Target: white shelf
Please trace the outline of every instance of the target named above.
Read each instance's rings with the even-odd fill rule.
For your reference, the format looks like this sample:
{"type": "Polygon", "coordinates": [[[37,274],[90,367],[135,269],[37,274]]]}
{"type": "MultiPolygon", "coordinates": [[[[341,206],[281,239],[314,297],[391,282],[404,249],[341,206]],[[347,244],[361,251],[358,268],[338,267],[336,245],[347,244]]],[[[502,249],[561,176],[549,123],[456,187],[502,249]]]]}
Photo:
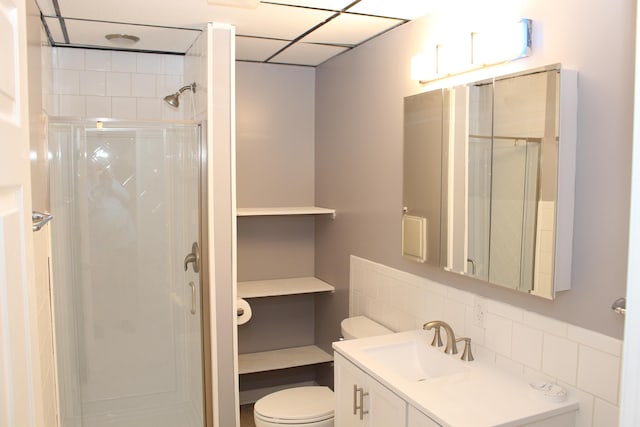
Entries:
{"type": "Polygon", "coordinates": [[[268,207],[266,208],[237,208],[236,216],[276,216],[299,215],[331,215],[334,219],[336,214],[335,209],[331,209],[319,207],[268,207]]]}
{"type": "Polygon", "coordinates": [[[253,353],[239,354],[238,358],[239,374],[246,374],[260,372],[324,363],[333,361],[333,356],[316,346],[312,345],[311,346],[297,347],[253,353]]]}
{"type": "Polygon", "coordinates": [[[294,278],[252,281],[238,282],[237,291],[238,298],[253,298],[302,294],[321,292],[334,292],[335,288],[327,283],[314,277],[302,277],[298,278],[294,278]]]}

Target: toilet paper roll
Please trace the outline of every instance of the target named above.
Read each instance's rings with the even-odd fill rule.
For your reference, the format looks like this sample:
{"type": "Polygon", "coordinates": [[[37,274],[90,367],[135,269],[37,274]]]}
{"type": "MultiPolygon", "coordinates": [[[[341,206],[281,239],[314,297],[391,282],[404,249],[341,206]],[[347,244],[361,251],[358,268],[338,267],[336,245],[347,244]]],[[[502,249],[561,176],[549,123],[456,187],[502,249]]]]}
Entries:
{"type": "Polygon", "coordinates": [[[246,323],[251,319],[252,315],[252,311],[250,306],[248,302],[241,298],[237,298],[237,324],[242,325],[246,323]]]}

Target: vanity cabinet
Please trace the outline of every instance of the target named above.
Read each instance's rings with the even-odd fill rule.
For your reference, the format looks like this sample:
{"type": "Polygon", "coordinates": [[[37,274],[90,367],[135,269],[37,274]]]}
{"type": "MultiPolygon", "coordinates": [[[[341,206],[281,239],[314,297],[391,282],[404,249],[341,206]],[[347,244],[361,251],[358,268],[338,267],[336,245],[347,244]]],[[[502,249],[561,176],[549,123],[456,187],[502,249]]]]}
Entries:
{"type": "Polygon", "coordinates": [[[431,427],[439,425],[420,413],[409,405],[401,398],[345,358],[336,353],[334,357],[336,363],[334,368],[336,401],[335,422],[335,427],[387,427],[392,426],[431,427]],[[409,417],[407,412],[409,407],[409,417]]]}
{"type": "Polygon", "coordinates": [[[373,426],[390,427],[525,426],[530,427],[560,427],[575,426],[578,402],[571,392],[547,394],[546,387],[536,391],[525,377],[504,371],[493,364],[480,361],[464,362],[431,346],[423,329],[371,337],[334,342],[336,411],[335,409],[335,427],[373,426]]]}
{"type": "Polygon", "coordinates": [[[408,405],[407,423],[407,427],[441,427],[441,425],[437,423],[414,407],[410,405],[408,405]]]}

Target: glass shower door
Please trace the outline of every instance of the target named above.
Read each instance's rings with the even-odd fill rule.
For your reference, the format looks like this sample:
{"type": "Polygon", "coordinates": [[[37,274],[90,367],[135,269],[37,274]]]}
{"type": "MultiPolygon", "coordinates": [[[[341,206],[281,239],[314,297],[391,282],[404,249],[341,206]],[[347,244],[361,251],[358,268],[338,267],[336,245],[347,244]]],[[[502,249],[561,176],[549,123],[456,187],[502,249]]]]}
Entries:
{"type": "Polygon", "coordinates": [[[52,213],[57,217],[52,232],[52,262],[62,426],[203,427],[203,393],[200,277],[187,257],[199,236],[200,132],[196,124],[126,125],[108,124],[51,123],[50,129],[52,213]]]}

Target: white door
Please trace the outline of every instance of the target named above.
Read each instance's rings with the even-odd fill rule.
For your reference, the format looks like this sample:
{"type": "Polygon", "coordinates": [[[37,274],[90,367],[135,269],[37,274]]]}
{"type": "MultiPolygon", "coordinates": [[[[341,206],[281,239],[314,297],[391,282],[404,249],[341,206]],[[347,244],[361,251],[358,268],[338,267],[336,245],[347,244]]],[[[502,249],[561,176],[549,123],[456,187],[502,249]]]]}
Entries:
{"type": "Polygon", "coordinates": [[[31,203],[28,129],[25,2],[18,0],[0,0],[0,76],[0,427],[23,427],[39,425],[39,409],[41,404],[40,373],[35,357],[38,353],[35,294],[32,256],[33,240],[30,221],[31,203]]]}
{"type": "MultiPolygon", "coordinates": [[[[624,347],[621,391],[620,426],[635,426],[640,425],[640,408],[637,404],[640,398],[640,265],[637,261],[640,256],[640,44],[636,43],[635,95],[634,100],[634,125],[632,171],[632,184],[630,219],[627,283],[627,306],[629,310],[626,316],[625,324],[624,347]]],[[[636,12],[636,40],[640,40],[640,29],[637,25],[640,20],[640,8],[636,12]]]]}

